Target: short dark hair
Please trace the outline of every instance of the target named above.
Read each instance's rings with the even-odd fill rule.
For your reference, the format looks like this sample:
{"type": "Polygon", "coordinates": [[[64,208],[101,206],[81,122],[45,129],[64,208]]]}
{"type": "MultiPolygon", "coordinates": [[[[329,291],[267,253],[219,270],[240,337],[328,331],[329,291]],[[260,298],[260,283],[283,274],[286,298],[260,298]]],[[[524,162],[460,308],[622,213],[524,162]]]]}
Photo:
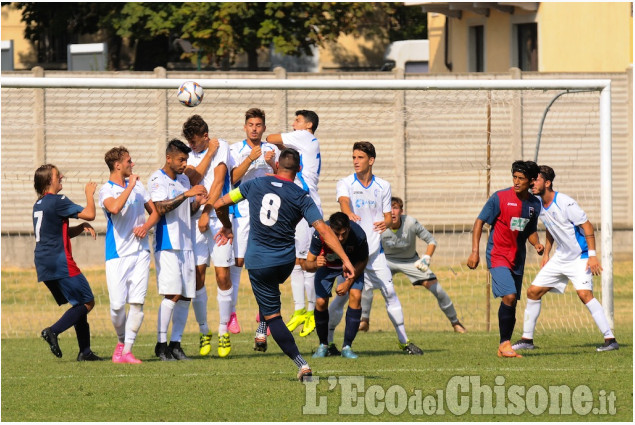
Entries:
{"type": "Polygon", "coordinates": [[[195,136],[202,136],[210,131],[207,124],[200,115],[193,115],[187,119],[183,125],[182,132],[185,139],[189,141],[195,136]]]}
{"type": "Polygon", "coordinates": [[[279,167],[284,169],[293,171],[297,173],[300,169],[300,155],[296,149],[290,148],[285,148],[280,154],[278,162],[279,167]]]}
{"type": "Polygon", "coordinates": [[[114,147],[108,151],[105,155],[105,161],[110,171],[113,171],[115,163],[120,161],[124,159],[125,154],[129,154],[129,151],[123,145],[118,147],[114,147]]]}
{"type": "Polygon", "coordinates": [[[265,112],[262,110],[258,108],[251,108],[245,112],[245,122],[250,119],[253,118],[258,118],[262,119],[263,124],[265,124],[265,112]]]}
{"type": "Polygon", "coordinates": [[[371,158],[376,158],[376,153],[374,145],[370,142],[366,141],[362,141],[354,143],[353,147],[353,151],[358,150],[359,150],[365,153],[371,158]]]}
{"type": "Polygon", "coordinates": [[[175,139],[170,140],[166,148],[166,155],[169,155],[176,152],[181,152],[189,155],[189,153],[193,150],[185,144],[185,143],[180,140],[175,138],[175,139]]]}
{"type": "Polygon", "coordinates": [[[295,116],[302,115],[305,119],[305,120],[312,123],[312,129],[311,129],[314,134],[317,129],[319,124],[319,118],[317,114],[313,111],[307,110],[299,110],[295,112],[295,116]]]}
{"type": "Polygon", "coordinates": [[[553,187],[553,182],[555,179],[556,175],[554,170],[550,167],[546,165],[542,165],[540,166],[539,167],[539,174],[541,174],[546,181],[551,181],[553,187]]]}
{"type": "Polygon", "coordinates": [[[519,172],[523,174],[527,179],[532,180],[536,179],[540,171],[538,166],[535,162],[531,161],[526,161],[518,160],[513,163],[511,169],[511,173],[519,172]]]}
{"type": "Polygon", "coordinates": [[[350,219],[345,213],[341,212],[337,212],[332,214],[329,218],[329,224],[332,229],[336,231],[339,231],[343,229],[350,229],[350,219]]]}
{"type": "Polygon", "coordinates": [[[395,203],[398,205],[401,210],[403,210],[403,206],[404,204],[402,199],[398,197],[392,196],[391,199],[391,205],[395,203]]]}
{"type": "Polygon", "coordinates": [[[57,170],[59,175],[59,169],[55,165],[51,164],[44,164],[39,167],[35,172],[34,179],[34,188],[39,198],[43,197],[47,188],[51,186],[52,180],[52,170],[55,169],[57,170]]]}

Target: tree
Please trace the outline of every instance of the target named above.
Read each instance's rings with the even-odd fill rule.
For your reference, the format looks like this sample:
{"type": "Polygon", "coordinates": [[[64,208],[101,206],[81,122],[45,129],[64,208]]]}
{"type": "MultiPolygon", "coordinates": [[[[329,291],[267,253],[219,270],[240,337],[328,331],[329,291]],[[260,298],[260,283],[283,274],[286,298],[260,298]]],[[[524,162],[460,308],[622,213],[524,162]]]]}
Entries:
{"type": "Polygon", "coordinates": [[[110,61],[118,62],[119,47],[121,43],[121,39],[117,37],[114,31],[108,31],[109,25],[105,24],[124,6],[120,3],[57,3],[35,2],[19,2],[14,4],[15,7],[22,10],[22,21],[26,24],[25,37],[33,42],[36,47],[38,62],[66,62],[67,44],[72,43],[77,43],[79,35],[95,33],[100,30],[104,32],[103,36],[109,44],[110,61]]]}
{"type": "Polygon", "coordinates": [[[170,56],[171,42],[177,38],[189,40],[197,53],[187,52],[181,56],[186,57],[196,54],[206,62],[228,69],[239,53],[247,53],[249,70],[258,70],[258,50],[272,48],[278,53],[297,56],[313,54],[311,48],[336,41],[340,34],[370,35],[391,41],[407,38],[420,38],[425,32],[425,16],[418,7],[406,7],[402,3],[338,2],[235,2],[229,3],[205,2],[165,3],[37,3],[16,3],[23,11],[23,21],[27,23],[25,36],[36,43],[41,53],[38,59],[42,61],[59,61],[66,56],[66,43],[77,42],[77,35],[100,32],[107,40],[111,54],[110,69],[118,69],[119,59],[118,53],[122,38],[128,38],[137,44],[134,69],[151,69],[159,64],[165,66],[170,56]],[[50,49],[55,40],[59,41],[56,49],[50,49]]]}

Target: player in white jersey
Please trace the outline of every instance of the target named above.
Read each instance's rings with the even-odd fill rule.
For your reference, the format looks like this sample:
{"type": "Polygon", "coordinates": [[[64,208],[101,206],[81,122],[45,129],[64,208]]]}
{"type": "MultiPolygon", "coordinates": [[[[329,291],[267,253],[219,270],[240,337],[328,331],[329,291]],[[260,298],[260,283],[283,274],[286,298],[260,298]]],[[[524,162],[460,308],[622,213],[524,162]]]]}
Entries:
{"type": "Polygon", "coordinates": [[[99,194],[99,205],[103,210],[107,220],[107,227],[105,243],[106,263],[106,276],[110,302],[110,314],[118,339],[112,358],[113,363],[126,363],[137,364],[142,362],[132,354],[132,348],[144,317],[143,308],[148,285],[150,261],[150,252],[147,233],[159,220],[159,215],[147,191],[132,170],[134,164],[128,151],[124,146],[111,148],[105,155],[105,161],[110,171],[109,181],[101,187],[99,194]],[[129,304],[129,311],[126,317],[125,303],[129,304]],[[146,210],[150,215],[149,220],[144,219],[146,210]]]}
{"type": "Polygon", "coordinates": [[[604,338],[604,345],[597,347],[597,351],[610,351],[620,349],[601,305],[594,297],[592,277],[601,274],[602,268],[596,255],[594,229],[584,212],[573,198],[552,189],[555,173],[551,167],[543,165],[533,187],[533,194],[541,198],[542,208],[539,216],[546,228],[547,243],[541,265],[541,269],[527,291],[527,302],[524,319],[524,328],[522,338],[511,347],[515,350],[522,349],[534,349],[533,336],[537,319],[541,310],[541,299],[547,292],[564,293],[567,283],[571,281],[581,301],[585,304],[604,338]],[[555,253],[551,258],[548,257],[555,240],[557,246],[555,253]]]}
{"type": "MultiPolygon", "coordinates": [[[[275,174],[277,170],[276,163],[281,152],[275,145],[262,141],[262,136],[266,128],[266,119],[264,111],[257,108],[252,108],[246,111],[244,129],[247,137],[241,142],[230,145],[231,168],[231,182],[234,189],[244,182],[270,174],[275,174]]],[[[239,286],[250,229],[249,216],[249,201],[245,200],[232,206],[233,217],[232,221],[234,238],[233,242],[235,265],[230,267],[230,273],[233,293],[232,298],[232,312],[228,326],[231,333],[240,333],[240,328],[236,314],[236,308],[239,286]]]]}
{"type": "MultiPolygon", "coordinates": [[[[392,275],[387,263],[381,243],[381,235],[391,223],[391,188],[388,182],[374,175],[372,169],[376,156],[375,147],[369,142],[364,141],[353,144],[353,164],[355,173],[338,181],[336,195],[342,211],[362,227],[367,236],[369,251],[369,257],[364,276],[364,290],[370,290],[379,289],[385,300],[387,313],[397,333],[400,348],[409,354],[419,355],[424,354],[421,349],[408,340],[405,329],[402,307],[393,286],[392,275]]],[[[332,341],[334,329],[341,320],[346,297],[336,296],[329,308],[329,345],[332,341]]],[[[361,318],[361,306],[358,313],[361,318]]]]}
{"type": "Polygon", "coordinates": [[[159,308],[157,327],[157,342],[154,353],[162,360],[184,360],[188,359],[181,347],[180,343],[187,319],[190,301],[195,295],[196,284],[192,237],[193,233],[190,216],[197,211],[200,205],[206,201],[207,192],[203,185],[191,186],[188,178],[184,173],[187,166],[187,159],[191,149],[180,140],[174,139],[168,143],[166,150],[166,164],[150,177],[149,187],[152,201],[161,217],[156,226],[155,239],[155,263],[157,270],[158,293],[164,296],[159,308]],[[172,331],[169,347],[167,343],[167,332],[171,320],[172,322],[172,331]]]}
{"type": "MultiPolygon", "coordinates": [[[[321,165],[321,158],[319,142],[315,135],[319,122],[319,117],[314,111],[306,110],[298,110],[292,126],[295,131],[287,133],[268,135],[266,141],[275,144],[281,149],[288,147],[297,150],[300,154],[301,171],[297,173],[295,181],[297,185],[308,191],[318,208],[322,212],[320,199],[317,192],[321,165]]],[[[308,223],[303,219],[297,224],[295,237],[296,243],[296,265],[291,275],[291,284],[295,307],[295,311],[287,325],[288,329],[293,332],[300,324],[304,324],[299,336],[305,337],[315,330],[314,308],[316,299],[314,283],[315,272],[306,272],[303,266],[309,250],[312,232],[308,223]],[[307,302],[305,309],[305,291],[307,302]]]]}
{"type": "Polygon", "coordinates": [[[209,137],[209,127],[200,115],[193,115],[187,119],[183,125],[183,134],[192,150],[188,158],[186,172],[192,185],[198,183],[197,175],[188,175],[188,170],[199,166],[208,155],[208,150],[215,150],[211,158],[211,162],[202,172],[200,182],[208,191],[207,204],[201,206],[191,218],[194,244],[193,248],[196,267],[196,295],[192,303],[199,329],[199,354],[205,356],[210,354],[212,333],[209,329],[207,317],[207,293],[205,285],[205,276],[208,265],[213,262],[217,285],[217,299],[219,308],[218,353],[219,357],[226,357],[231,352],[231,343],[228,331],[228,324],[231,312],[232,290],[228,267],[234,263],[232,245],[222,238],[216,236],[222,225],[217,218],[212,206],[219,197],[229,192],[229,146],[223,139],[215,139],[213,143],[209,137]]]}
{"type": "MultiPolygon", "coordinates": [[[[437,242],[430,232],[413,217],[403,214],[403,200],[393,196],[391,200],[391,223],[388,230],[381,233],[381,242],[385,252],[387,263],[393,275],[399,272],[405,274],[414,287],[422,286],[429,290],[437,299],[438,305],[450,322],[455,332],[466,333],[465,329],[458,319],[457,314],[451,299],[438,282],[436,275],[429,269],[431,258],[436,249],[437,242]],[[427,245],[426,253],[420,258],[416,251],[416,238],[422,239],[427,245]]],[[[361,300],[362,316],[359,330],[367,331],[369,327],[369,317],[372,304],[373,290],[363,291],[361,300]]]]}

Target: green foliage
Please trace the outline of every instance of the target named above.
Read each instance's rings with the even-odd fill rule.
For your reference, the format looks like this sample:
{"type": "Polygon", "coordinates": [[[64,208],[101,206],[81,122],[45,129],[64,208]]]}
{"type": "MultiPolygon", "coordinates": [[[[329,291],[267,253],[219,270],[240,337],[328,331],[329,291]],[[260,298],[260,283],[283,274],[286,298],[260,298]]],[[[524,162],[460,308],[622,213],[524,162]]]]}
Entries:
{"type": "MultiPolygon", "coordinates": [[[[418,7],[406,7],[403,3],[341,2],[200,2],[169,3],[163,2],[111,3],[30,3],[16,3],[23,11],[23,21],[27,23],[26,37],[34,41],[39,40],[45,34],[53,35],[61,33],[73,35],[103,31],[136,40],[149,41],[157,37],[180,38],[189,40],[206,62],[213,62],[221,66],[227,66],[233,62],[238,53],[247,53],[250,69],[257,69],[257,53],[259,49],[272,47],[278,53],[295,56],[312,54],[312,47],[335,41],[342,34],[373,36],[392,41],[409,38],[424,38],[426,31],[425,16],[418,7]]],[[[185,53],[183,57],[194,56],[196,53],[185,53]]]]}

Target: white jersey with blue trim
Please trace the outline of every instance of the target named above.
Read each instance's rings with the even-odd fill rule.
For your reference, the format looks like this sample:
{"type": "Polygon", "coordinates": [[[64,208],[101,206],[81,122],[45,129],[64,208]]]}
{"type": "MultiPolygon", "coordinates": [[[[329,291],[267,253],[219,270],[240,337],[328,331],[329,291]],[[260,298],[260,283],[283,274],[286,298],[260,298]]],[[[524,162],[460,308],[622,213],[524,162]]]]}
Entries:
{"type": "MultiPolygon", "coordinates": [[[[229,192],[230,188],[230,168],[229,145],[224,139],[218,139],[219,146],[211,161],[210,165],[203,175],[203,179],[199,184],[203,185],[208,192],[209,192],[214,181],[214,169],[220,164],[225,164],[227,171],[221,193],[221,197],[229,192]]],[[[207,152],[207,148],[203,151],[198,153],[193,151],[188,155],[187,165],[195,167],[198,166],[207,152]]],[[[192,216],[192,219],[197,220],[199,219],[204,208],[202,204],[196,214],[192,216]]],[[[216,216],[215,210],[212,209],[209,216],[214,217],[216,216]]]]}
{"type": "Polygon", "coordinates": [[[299,152],[301,169],[296,175],[295,183],[310,193],[312,199],[321,210],[321,201],[318,195],[318,189],[319,177],[321,169],[321,158],[319,141],[312,133],[307,130],[298,130],[287,133],[282,133],[281,136],[284,146],[292,148],[299,152]]]}
{"type": "Polygon", "coordinates": [[[561,259],[567,261],[583,258],[588,258],[588,246],[586,241],[584,232],[580,225],[588,221],[586,214],[579,206],[574,199],[562,193],[555,192],[553,202],[546,208],[543,203],[539,217],[553,237],[557,245],[555,255],[561,259]]]}
{"type": "MultiPolygon", "coordinates": [[[[263,177],[268,174],[274,174],[274,171],[264,159],[265,152],[274,151],[274,158],[276,162],[279,160],[280,152],[276,145],[266,142],[260,142],[261,152],[261,156],[250,164],[247,170],[241,179],[233,185],[234,188],[238,187],[245,182],[259,177],[263,177]]],[[[244,162],[247,157],[251,154],[252,148],[246,140],[230,145],[229,150],[231,161],[231,169],[237,167],[244,162]]],[[[234,205],[232,211],[235,217],[249,217],[249,200],[244,201],[234,205]]]]}
{"type": "Polygon", "coordinates": [[[144,205],[150,200],[150,196],[141,182],[137,181],[125,204],[118,214],[112,214],[104,207],[104,200],[111,198],[117,199],[124,191],[128,184],[127,180],[124,187],[111,181],[109,181],[100,188],[99,195],[99,206],[102,208],[107,220],[107,227],[105,243],[105,251],[106,261],[113,259],[135,254],[142,250],[149,250],[149,245],[147,236],[142,239],[137,238],[133,233],[134,228],[141,226],[145,223],[145,209],[144,205]]]}
{"type": "Polygon", "coordinates": [[[361,218],[358,223],[367,235],[370,256],[384,251],[381,244],[381,234],[373,230],[374,222],[384,221],[384,213],[391,213],[391,189],[390,185],[386,180],[373,176],[370,184],[366,187],[358,180],[356,174],[353,174],[338,181],[336,189],[336,198],[338,201],[340,197],[348,197],[350,200],[350,206],[353,213],[361,218]]]}
{"type": "MultiPolygon", "coordinates": [[[[176,250],[192,250],[192,225],[190,217],[190,203],[194,201],[194,197],[190,197],[180,204],[178,207],[162,216],[156,226],[155,239],[155,251],[165,250],[169,249],[176,250]]],[[[173,199],[189,190],[191,187],[188,177],[184,174],[177,174],[176,179],[171,179],[161,168],[151,175],[149,183],[150,195],[153,202],[169,200],[173,199]]]]}

